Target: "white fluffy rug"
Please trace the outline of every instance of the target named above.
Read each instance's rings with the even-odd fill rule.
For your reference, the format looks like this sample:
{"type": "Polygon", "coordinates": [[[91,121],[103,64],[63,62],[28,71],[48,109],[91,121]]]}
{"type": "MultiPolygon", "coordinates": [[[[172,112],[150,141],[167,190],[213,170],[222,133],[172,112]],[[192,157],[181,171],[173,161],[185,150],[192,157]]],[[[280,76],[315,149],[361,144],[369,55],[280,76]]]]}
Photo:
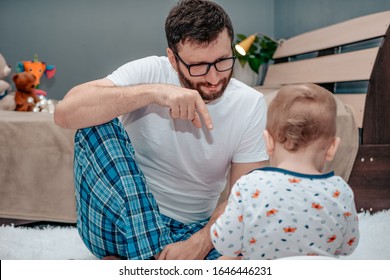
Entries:
{"type": "MultiPolygon", "coordinates": [[[[92,260],[96,259],[87,249],[82,242],[75,228],[53,227],[48,227],[44,229],[7,226],[0,226],[0,260],[37,260],[41,259],[48,260],[59,260],[74,259],[78,260],[87,259],[92,260]]],[[[357,259],[366,260],[375,259],[390,260],[390,210],[386,210],[372,215],[367,213],[359,213],[360,223],[360,232],[361,238],[358,246],[355,252],[351,255],[342,259],[357,259]]]]}

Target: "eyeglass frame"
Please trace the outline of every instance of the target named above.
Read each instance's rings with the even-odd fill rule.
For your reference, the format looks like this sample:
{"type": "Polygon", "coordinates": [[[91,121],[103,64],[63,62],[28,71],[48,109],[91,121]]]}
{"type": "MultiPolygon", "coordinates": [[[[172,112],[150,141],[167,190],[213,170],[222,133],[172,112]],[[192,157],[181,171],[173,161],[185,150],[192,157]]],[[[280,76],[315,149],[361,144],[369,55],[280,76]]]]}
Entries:
{"type": "Polygon", "coordinates": [[[188,70],[190,76],[193,77],[199,77],[207,75],[212,65],[218,72],[225,72],[231,70],[234,66],[237,57],[234,55],[230,57],[224,58],[220,58],[215,61],[211,63],[207,63],[187,64],[179,55],[176,51],[173,51],[173,53],[179,60],[188,70]],[[198,66],[202,65],[208,65],[206,73],[199,75],[195,75],[191,74],[190,68],[194,66],[198,66]],[[220,71],[217,67],[216,64],[220,62],[226,60],[230,60],[228,59],[233,59],[232,67],[231,67],[228,69],[220,71]]]}

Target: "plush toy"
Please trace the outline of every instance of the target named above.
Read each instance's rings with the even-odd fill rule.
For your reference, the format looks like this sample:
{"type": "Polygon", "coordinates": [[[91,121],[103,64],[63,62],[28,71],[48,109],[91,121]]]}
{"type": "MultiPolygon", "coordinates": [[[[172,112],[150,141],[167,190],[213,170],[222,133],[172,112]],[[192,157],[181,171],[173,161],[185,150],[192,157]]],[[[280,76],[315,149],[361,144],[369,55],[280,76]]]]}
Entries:
{"type": "Polygon", "coordinates": [[[39,98],[37,96],[35,92],[35,87],[36,77],[32,74],[27,72],[24,72],[13,75],[13,80],[15,84],[17,90],[15,94],[16,111],[33,111],[35,104],[39,102],[39,98]]]}
{"type": "Polygon", "coordinates": [[[3,56],[0,53],[0,110],[14,110],[16,106],[15,102],[14,93],[10,91],[11,87],[9,83],[4,80],[1,80],[6,77],[11,73],[11,69],[6,62],[3,56]]]}
{"type": "MultiPolygon", "coordinates": [[[[34,85],[36,89],[39,89],[40,81],[41,78],[43,74],[49,79],[50,79],[54,76],[56,71],[56,67],[53,65],[47,65],[45,62],[39,61],[37,55],[34,55],[34,60],[26,61],[19,62],[17,66],[17,72],[28,72],[33,74],[36,78],[34,85]]],[[[38,90],[37,94],[46,96],[46,92],[42,91],[44,90],[38,90]]]]}

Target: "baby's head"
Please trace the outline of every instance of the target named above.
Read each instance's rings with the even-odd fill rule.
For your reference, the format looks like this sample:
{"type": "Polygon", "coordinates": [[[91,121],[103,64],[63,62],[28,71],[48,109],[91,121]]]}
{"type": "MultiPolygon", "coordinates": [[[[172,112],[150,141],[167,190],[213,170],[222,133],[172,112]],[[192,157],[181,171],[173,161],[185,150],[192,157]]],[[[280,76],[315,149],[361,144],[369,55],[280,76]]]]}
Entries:
{"type": "Polygon", "coordinates": [[[325,89],[315,84],[303,84],[301,85],[290,85],[282,87],[270,104],[268,109],[266,130],[273,138],[275,142],[282,144],[285,149],[290,152],[294,152],[313,143],[319,143],[318,149],[322,148],[327,149],[336,136],[336,124],[337,108],[335,99],[332,93],[325,89]]]}

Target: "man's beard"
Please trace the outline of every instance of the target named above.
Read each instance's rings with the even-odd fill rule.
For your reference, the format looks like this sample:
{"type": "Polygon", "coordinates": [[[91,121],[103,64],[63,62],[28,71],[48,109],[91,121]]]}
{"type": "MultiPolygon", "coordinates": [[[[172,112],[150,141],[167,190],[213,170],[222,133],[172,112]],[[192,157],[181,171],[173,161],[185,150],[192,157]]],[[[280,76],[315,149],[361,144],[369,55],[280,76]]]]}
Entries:
{"type": "Polygon", "coordinates": [[[210,102],[219,98],[222,96],[232,76],[232,71],[231,71],[229,76],[219,81],[222,85],[221,90],[209,93],[205,93],[201,88],[203,86],[210,86],[210,84],[206,82],[204,83],[194,83],[187,79],[182,72],[178,66],[178,75],[181,83],[183,87],[195,90],[197,90],[202,98],[205,102],[210,102]]]}

